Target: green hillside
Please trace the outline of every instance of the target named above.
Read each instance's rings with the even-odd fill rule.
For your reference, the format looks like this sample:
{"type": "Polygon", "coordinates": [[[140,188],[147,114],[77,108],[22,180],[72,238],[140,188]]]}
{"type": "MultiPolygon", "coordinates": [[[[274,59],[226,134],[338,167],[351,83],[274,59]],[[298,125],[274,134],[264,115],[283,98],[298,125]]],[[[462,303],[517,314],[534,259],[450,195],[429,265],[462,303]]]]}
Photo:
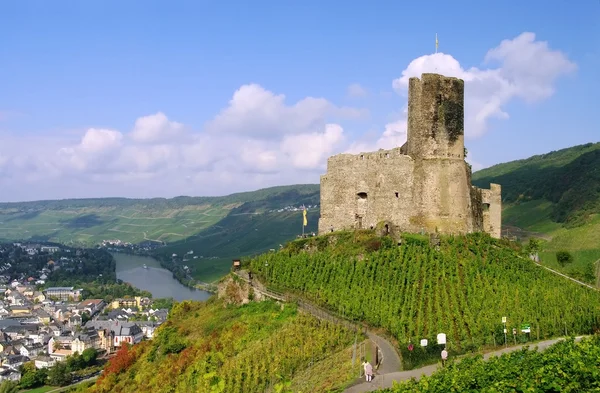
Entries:
{"type": "Polygon", "coordinates": [[[298,206],[303,203],[313,202],[318,205],[318,185],[294,185],[276,187],[250,192],[234,194],[222,197],[188,197],[141,199],[111,198],[89,199],[75,199],[11,203],[0,203],[0,238],[25,240],[29,239],[68,243],[72,242],[91,245],[100,243],[104,240],[118,239],[124,242],[137,243],[147,240],[170,242],[180,240],[199,233],[203,230],[217,223],[229,214],[258,213],[291,205],[298,206]]]}
{"type": "MultiPolygon", "coordinates": [[[[189,259],[193,264],[193,274],[196,278],[206,281],[211,281],[219,278],[229,271],[232,259],[256,254],[279,248],[282,245],[293,239],[302,232],[302,211],[292,211],[290,212],[277,212],[257,214],[241,214],[231,213],[214,225],[199,233],[185,240],[171,243],[164,247],[157,249],[157,255],[162,258],[169,258],[173,253],[181,255],[193,250],[198,259],[189,259]]],[[[306,233],[317,232],[319,209],[309,209],[307,213],[308,224],[305,228],[306,233]]]]}
{"type": "Polygon", "coordinates": [[[592,273],[595,269],[595,262],[600,260],[600,143],[590,143],[498,165],[473,173],[473,184],[486,188],[492,182],[502,184],[503,206],[503,235],[515,236],[523,240],[533,236],[546,240],[541,257],[543,263],[577,278],[590,282],[596,281],[592,273]],[[568,250],[574,255],[574,262],[566,266],[559,265],[556,260],[555,253],[560,250],[568,250]]]}
{"type": "MultiPolygon", "coordinates": [[[[173,253],[182,254],[190,251],[203,258],[193,259],[185,263],[191,267],[193,275],[201,280],[210,281],[222,276],[229,268],[231,258],[266,251],[288,241],[302,232],[302,211],[281,210],[287,207],[298,207],[304,204],[314,206],[319,204],[319,185],[295,185],[277,187],[219,197],[189,197],[141,199],[110,198],[28,202],[18,203],[0,203],[0,239],[48,241],[69,244],[95,245],[105,240],[118,240],[135,244],[148,240],[166,242],[169,246],[158,250],[161,256],[169,256],[173,253]]],[[[308,212],[308,225],[305,231],[315,231],[318,218],[318,208],[311,208],[308,212]]]]}
{"type": "Polygon", "coordinates": [[[352,345],[357,337],[360,343],[363,338],[344,328],[299,312],[289,303],[284,307],[271,301],[255,302],[242,306],[226,305],[222,301],[213,298],[205,303],[187,301],[175,305],[167,320],[157,331],[152,341],[145,341],[130,348],[124,346],[108,364],[96,385],[88,389],[82,387],[78,390],[92,393],[111,392],[143,392],[170,393],[209,392],[246,393],[272,391],[334,392],[342,390],[356,375],[358,363],[352,366],[352,345]]]}
{"type": "Polygon", "coordinates": [[[276,290],[296,292],[327,308],[356,320],[364,321],[372,326],[384,328],[399,341],[401,350],[423,338],[435,341],[436,335],[441,332],[447,333],[452,350],[460,351],[485,347],[503,341],[501,317],[508,317],[507,329],[519,329],[517,340],[526,338],[520,331],[521,323],[531,324],[531,337],[537,340],[565,334],[565,329],[571,334],[589,334],[600,327],[600,293],[553,274],[525,258],[504,241],[492,239],[486,233],[457,237],[443,237],[438,246],[430,246],[428,239],[417,235],[405,235],[400,247],[389,237],[379,238],[371,231],[334,233],[310,239],[297,240],[282,250],[261,255],[249,261],[252,270],[276,290]]]}

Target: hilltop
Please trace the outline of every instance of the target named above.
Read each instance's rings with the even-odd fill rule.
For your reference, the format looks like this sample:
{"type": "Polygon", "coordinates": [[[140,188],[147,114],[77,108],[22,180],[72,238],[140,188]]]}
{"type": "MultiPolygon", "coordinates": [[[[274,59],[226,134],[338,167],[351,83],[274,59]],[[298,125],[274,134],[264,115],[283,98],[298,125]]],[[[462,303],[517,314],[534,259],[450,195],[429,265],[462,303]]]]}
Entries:
{"type": "Polygon", "coordinates": [[[533,236],[546,240],[541,257],[543,263],[583,280],[594,283],[595,261],[600,260],[600,143],[588,143],[524,159],[496,165],[473,174],[473,184],[484,185],[493,182],[501,184],[504,207],[503,212],[503,235],[515,236],[523,240],[533,236]],[[571,251],[575,261],[568,266],[562,266],[557,263],[555,253],[560,250],[571,251]]]}

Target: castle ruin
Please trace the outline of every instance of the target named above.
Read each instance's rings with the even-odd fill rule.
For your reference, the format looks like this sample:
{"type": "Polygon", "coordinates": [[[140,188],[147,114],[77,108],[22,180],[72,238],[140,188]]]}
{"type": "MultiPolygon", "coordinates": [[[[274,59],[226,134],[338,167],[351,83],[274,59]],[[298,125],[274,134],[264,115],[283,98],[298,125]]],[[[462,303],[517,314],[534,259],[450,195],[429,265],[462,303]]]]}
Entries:
{"type": "Polygon", "coordinates": [[[345,229],[362,229],[375,228],[379,223],[387,231],[396,233],[404,231],[454,234],[476,232],[486,232],[498,239],[501,235],[501,185],[491,184],[489,189],[481,189],[471,185],[471,167],[465,160],[464,133],[464,80],[428,73],[409,79],[407,142],[401,147],[362,154],[339,154],[328,158],[326,174],[321,176],[321,213],[319,221],[319,233],[345,229]]]}

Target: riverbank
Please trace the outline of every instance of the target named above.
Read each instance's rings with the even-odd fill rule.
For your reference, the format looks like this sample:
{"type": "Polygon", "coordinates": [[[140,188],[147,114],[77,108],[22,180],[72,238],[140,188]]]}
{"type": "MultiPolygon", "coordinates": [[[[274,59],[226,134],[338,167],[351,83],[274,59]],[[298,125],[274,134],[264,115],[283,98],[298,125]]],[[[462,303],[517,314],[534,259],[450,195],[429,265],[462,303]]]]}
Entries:
{"type": "Polygon", "coordinates": [[[154,252],[155,249],[151,250],[145,250],[133,249],[126,247],[111,247],[109,251],[116,253],[146,257],[159,261],[161,267],[171,272],[173,276],[173,279],[177,280],[181,285],[191,289],[197,289],[207,291],[212,293],[216,293],[216,286],[212,284],[203,282],[195,279],[184,269],[184,265],[180,265],[172,258],[167,258],[160,254],[154,252]]]}
{"type": "Polygon", "coordinates": [[[168,270],[157,260],[149,256],[130,253],[113,252],[112,255],[116,262],[116,270],[117,278],[132,285],[137,288],[146,290],[152,293],[153,298],[172,298],[177,301],[188,300],[197,300],[202,301],[208,299],[212,294],[211,292],[193,287],[183,285],[179,280],[176,280],[172,273],[168,270]]]}

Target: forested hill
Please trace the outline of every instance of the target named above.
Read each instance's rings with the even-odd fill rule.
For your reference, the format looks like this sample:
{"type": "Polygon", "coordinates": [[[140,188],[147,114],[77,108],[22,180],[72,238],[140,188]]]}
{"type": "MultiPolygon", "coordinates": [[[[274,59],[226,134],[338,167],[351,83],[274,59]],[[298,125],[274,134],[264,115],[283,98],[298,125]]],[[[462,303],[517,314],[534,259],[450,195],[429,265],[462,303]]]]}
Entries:
{"type": "Polygon", "coordinates": [[[482,187],[488,187],[490,182],[502,184],[502,195],[504,203],[513,203],[526,202],[534,200],[543,200],[551,202],[550,217],[555,222],[568,224],[572,226],[579,225],[590,221],[594,215],[600,213],[600,143],[588,143],[524,159],[496,165],[477,172],[473,174],[473,184],[482,187]]]}

